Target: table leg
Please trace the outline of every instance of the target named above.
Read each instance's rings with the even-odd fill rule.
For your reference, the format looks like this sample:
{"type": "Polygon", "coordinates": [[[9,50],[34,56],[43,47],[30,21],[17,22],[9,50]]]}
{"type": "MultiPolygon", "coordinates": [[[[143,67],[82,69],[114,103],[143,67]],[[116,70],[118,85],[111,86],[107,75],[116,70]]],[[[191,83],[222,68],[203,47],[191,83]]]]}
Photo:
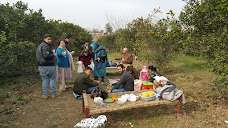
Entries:
{"type": "Polygon", "coordinates": [[[86,111],[85,110],[84,99],[84,98],[82,95],[82,112],[86,111]]]}
{"type": "Polygon", "coordinates": [[[177,116],[175,117],[179,118],[180,116],[182,103],[182,94],[179,98],[179,101],[177,107],[177,116]]]}
{"type": "Polygon", "coordinates": [[[88,118],[90,117],[90,109],[89,108],[85,108],[85,117],[88,118]]]}

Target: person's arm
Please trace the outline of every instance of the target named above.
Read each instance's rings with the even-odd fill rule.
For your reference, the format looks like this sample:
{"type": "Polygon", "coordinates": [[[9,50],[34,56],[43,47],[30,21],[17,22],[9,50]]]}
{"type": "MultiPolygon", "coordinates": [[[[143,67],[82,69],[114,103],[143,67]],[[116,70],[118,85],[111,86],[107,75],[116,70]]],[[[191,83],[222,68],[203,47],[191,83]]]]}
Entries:
{"type": "Polygon", "coordinates": [[[101,58],[99,59],[103,60],[107,58],[107,53],[105,49],[104,49],[99,52],[101,53],[99,53],[97,58],[101,58]]]}
{"type": "Polygon", "coordinates": [[[97,84],[99,83],[95,82],[88,77],[84,78],[84,81],[87,86],[92,87],[99,85],[97,84]]]}
{"type": "Polygon", "coordinates": [[[128,58],[128,60],[124,60],[127,62],[125,63],[132,64],[133,60],[133,57],[131,53],[128,58]]]}
{"type": "Polygon", "coordinates": [[[42,50],[42,54],[45,60],[46,59],[53,59],[54,58],[54,54],[53,53],[50,49],[49,47],[44,45],[41,49],[42,50]]]}
{"type": "Polygon", "coordinates": [[[123,83],[125,83],[127,79],[127,75],[124,73],[123,73],[120,78],[120,80],[115,84],[119,85],[123,85],[123,83]]]}
{"type": "Polygon", "coordinates": [[[59,58],[63,57],[62,53],[63,51],[64,50],[60,48],[59,47],[56,51],[58,57],[61,57],[59,58]]]}
{"type": "Polygon", "coordinates": [[[133,69],[133,74],[134,72],[135,79],[139,79],[139,77],[138,73],[136,69],[133,69]]]}

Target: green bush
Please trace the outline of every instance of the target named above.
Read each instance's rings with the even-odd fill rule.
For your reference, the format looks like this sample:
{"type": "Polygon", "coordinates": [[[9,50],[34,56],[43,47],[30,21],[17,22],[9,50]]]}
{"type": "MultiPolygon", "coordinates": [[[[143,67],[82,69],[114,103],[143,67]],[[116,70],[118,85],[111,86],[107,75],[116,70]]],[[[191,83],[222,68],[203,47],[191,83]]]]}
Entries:
{"type": "MultiPolygon", "coordinates": [[[[33,73],[36,72],[36,67],[37,67],[35,62],[35,50],[36,52],[35,44],[30,42],[17,42],[19,43],[14,42],[8,43],[2,40],[0,40],[1,41],[0,44],[1,44],[0,51],[1,55],[0,56],[0,61],[1,65],[0,66],[0,77],[3,78],[21,75],[35,74],[33,73]]],[[[4,37],[4,35],[0,36],[3,37],[4,37]]]]}

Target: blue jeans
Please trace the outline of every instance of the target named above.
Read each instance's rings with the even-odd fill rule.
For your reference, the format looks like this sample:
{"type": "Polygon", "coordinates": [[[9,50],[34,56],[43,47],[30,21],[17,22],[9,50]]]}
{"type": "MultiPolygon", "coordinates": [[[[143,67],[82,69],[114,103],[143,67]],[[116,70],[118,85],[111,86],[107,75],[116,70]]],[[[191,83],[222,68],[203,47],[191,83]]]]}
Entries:
{"type": "Polygon", "coordinates": [[[56,96],[57,95],[56,88],[56,66],[39,66],[38,69],[40,73],[42,80],[42,84],[43,96],[48,96],[48,89],[49,85],[50,85],[52,96],[56,96]]]}
{"type": "Polygon", "coordinates": [[[113,93],[120,92],[125,92],[126,91],[122,86],[122,85],[118,88],[114,88],[110,91],[113,93]]]}
{"type": "Polygon", "coordinates": [[[97,88],[96,85],[95,87],[91,87],[87,89],[87,94],[90,94],[93,90],[97,88]]]}

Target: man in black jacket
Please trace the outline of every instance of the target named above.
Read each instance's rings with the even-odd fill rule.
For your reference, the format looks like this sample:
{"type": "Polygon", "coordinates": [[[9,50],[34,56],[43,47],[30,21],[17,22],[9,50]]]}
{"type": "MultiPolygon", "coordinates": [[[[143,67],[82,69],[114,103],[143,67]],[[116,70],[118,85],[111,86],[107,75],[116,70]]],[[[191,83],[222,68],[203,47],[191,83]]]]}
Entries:
{"type": "Polygon", "coordinates": [[[42,87],[43,93],[42,97],[46,99],[47,97],[48,99],[48,88],[49,84],[50,84],[52,96],[53,98],[56,97],[57,93],[56,92],[56,69],[54,57],[54,53],[53,53],[51,48],[50,45],[52,41],[52,35],[48,34],[45,34],[44,37],[44,42],[41,43],[38,47],[36,51],[36,57],[37,63],[39,67],[38,67],[40,74],[42,78],[42,87]]]}

